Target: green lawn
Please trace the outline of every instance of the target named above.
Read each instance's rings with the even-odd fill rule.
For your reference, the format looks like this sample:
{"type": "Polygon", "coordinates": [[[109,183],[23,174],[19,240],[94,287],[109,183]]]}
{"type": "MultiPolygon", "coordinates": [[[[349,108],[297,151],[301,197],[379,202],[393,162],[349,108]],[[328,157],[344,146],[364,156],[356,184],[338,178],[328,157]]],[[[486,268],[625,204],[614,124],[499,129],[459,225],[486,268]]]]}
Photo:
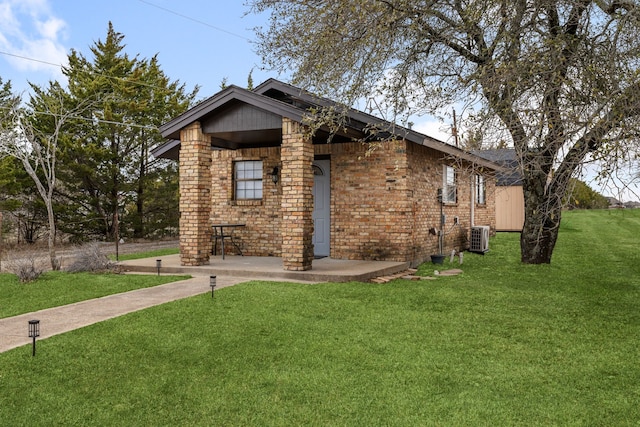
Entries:
{"type": "MultiPolygon", "coordinates": [[[[567,212],[552,265],[520,266],[518,234],[501,234],[491,240],[491,251],[485,255],[466,254],[463,275],[422,282],[398,280],[384,285],[353,283],[310,285],[252,282],[218,290],[214,300],[207,294],[152,308],[41,341],[35,359],[27,346],[0,354],[0,419],[15,425],[109,425],[376,426],[511,426],[516,425],[637,426],[640,421],[640,259],[638,253],[640,211],[567,212]]],[[[421,271],[431,274],[435,266],[426,263],[421,271]]]]}
{"type": "Polygon", "coordinates": [[[4,273],[0,274],[0,318],[7,317],[99,297],[186,279],[191,276],[172,276],[105,274],[46,272],[37,280],[26,284],[20,283],[14,274],[4,273]]]}
{"type": "MultiPolygon", "coordinates": [[[[148,251],[144,252],[140,252],[127,254],[119,254],[118,261],[132,260],[146,258],[157,257],[167,255],[179,254],[179,248],[165,248],[148,251]]],[[[116,259],[116,255],[111,255],[108,257],[112,260],[116,259]]]]}

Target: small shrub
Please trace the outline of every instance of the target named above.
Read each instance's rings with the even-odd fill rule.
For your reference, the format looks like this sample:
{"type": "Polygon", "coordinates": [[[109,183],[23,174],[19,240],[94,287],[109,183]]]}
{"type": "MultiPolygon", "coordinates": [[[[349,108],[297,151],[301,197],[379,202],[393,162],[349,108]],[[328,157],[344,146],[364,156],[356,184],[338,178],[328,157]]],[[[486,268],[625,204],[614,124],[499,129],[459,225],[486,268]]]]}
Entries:
{"type": "Polygon", "coordinates": [[[25,252],[16,254],[6,262],[7,270],[17,276],[21,283],[28,283],[37,280],[45,270],[46,260],[35,252],[25,252]]]}
{"type": "Polygon", "coordinates": [[[76,273],[77,272],[117,272],[116,264],[110,261],[106,254],[101,251],[99,244],[94,242],[83,245],[77,250],[72,263],[67,269],[68,272],[76,273]]]}

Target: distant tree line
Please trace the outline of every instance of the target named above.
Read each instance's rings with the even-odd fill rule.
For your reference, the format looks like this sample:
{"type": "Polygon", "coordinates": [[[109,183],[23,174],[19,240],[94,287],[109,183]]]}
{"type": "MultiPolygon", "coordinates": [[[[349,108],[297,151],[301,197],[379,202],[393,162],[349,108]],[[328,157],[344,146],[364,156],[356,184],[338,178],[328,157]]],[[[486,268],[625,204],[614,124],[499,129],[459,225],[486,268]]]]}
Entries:
{"type": "Polygon", "coordinates": [[[5,227],[13,223],[14,230],[4,230],[4,235],[12,232],[22,242],[34,242],[49,234],[56,233],[73,241],[112,240],[118,237],[149,238],[178,234],[178,175],[176,162],[152,158],[149,151],[163,140],[158,130],[160,125],[185,111],[193,104],[198,88],[189,91],[179,81],[171,81],[162,70],[156,56],[149,59],[130,56],[124,52],[123,36],[109,23],[106,39],[91,45],[92,58],[88,58],[73,49],[68,56],[68,65],[61,70],[67,79],[67,85],[52,80],[46,88],[31,84],[32,93],[27,101],[12,92],[11,83],[0,80],[0,208],[3,213],[5,227]],[[48,203],[54,213],[54,225],[47,220],[48,203]],[[52,189],[49,204],[41,189],[52,189]],[[30,175],[24,158],[32,163],[34,176],[30,175]]]}
{"type": "Polygon", "coordinates": [[[592,189],[585,183],[577,179],[571,179],[571,190],[567,203],[568,209],[603,209],[608,208],[609,202],[606,197],[592,189]]]}

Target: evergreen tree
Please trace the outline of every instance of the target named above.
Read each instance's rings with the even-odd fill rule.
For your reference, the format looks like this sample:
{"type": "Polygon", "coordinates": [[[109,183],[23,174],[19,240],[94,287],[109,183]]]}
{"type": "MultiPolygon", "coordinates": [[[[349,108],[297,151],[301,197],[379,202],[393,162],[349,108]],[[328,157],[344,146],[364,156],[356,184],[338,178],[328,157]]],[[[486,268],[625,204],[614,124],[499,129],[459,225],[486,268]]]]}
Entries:
{"type": "Polygon", "coordinates": [[[0,210],[2,214],[2,236],[13,235],[17,242],[35,243],[42,235],[47,223],[47,213],[43,202],[37,195],[37,190],[33,181],[25,171],[20,161],[14,157],[8,156],[0,160],[0,210]]]}
{"type": "Polygon", "coordinates": [[[76,120],[73,135],[64,147],[65,169],[63,177],[68,200],[64,228],[69,233],[112,239],[119,235],[145,236],[151,231],[145,224],[147,205],[153,198],[176,198],[176,193],[157,194],[152,191],[156,187],[153,181],[154,174],[166,166],[167,162],[150,159],[149,149],[162,141],[157,127],[186,110],[196,95],[198,88],[188,93],[178,81],[173,82],[162,72],[156,56],[148,60],[130,56],[124,52],[123,35],[114,30],[110,22],[105,41],[98,41],[91,47],[92,61],[73,49],[69,57],[69,65],[62,70],[68,79],[69,97],[77,104],[88,98],[97,100],[93,108],[85,113],[82,120],[76,120]],[[121,230],[119,226],[121,220],[127,226],[121,230]]]}

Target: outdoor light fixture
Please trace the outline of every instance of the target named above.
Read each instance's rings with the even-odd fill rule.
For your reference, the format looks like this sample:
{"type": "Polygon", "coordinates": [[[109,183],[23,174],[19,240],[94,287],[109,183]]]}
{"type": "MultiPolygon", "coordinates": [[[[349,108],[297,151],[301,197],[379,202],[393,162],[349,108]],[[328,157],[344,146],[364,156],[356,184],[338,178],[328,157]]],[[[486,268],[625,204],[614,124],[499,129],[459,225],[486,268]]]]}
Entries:
{"type": "Polygon", "coordinates": [[[39,323],[41,322],[38,320],[29,320],[28,323],[28,329],[29,337],[33,338],[32,349],[32,356],[35,356],[36,350],[36,337],[40,336],[39,323]]]}
{"type": "Polygon", "coordinates": [[[275,166],[272,171],[270,175],[272,180],[274,184],[277,184],[279,180],[279,174],[278,176],[279,170],[280,169],[276,166],[275,166]]]}
{"type": "Polygon", "coordinates": [[[156,262],[157,275],[160,275],[161,263],[162,262],[161,259],[157,259],[156,262]]]}
{"type": "Polygon", "coordinates": [[[216,284],[216,277],[217,276],[214,275],[210,276],[210,280],[211,294],[212,298],[214,298],[214,291],[216,284]]]}

